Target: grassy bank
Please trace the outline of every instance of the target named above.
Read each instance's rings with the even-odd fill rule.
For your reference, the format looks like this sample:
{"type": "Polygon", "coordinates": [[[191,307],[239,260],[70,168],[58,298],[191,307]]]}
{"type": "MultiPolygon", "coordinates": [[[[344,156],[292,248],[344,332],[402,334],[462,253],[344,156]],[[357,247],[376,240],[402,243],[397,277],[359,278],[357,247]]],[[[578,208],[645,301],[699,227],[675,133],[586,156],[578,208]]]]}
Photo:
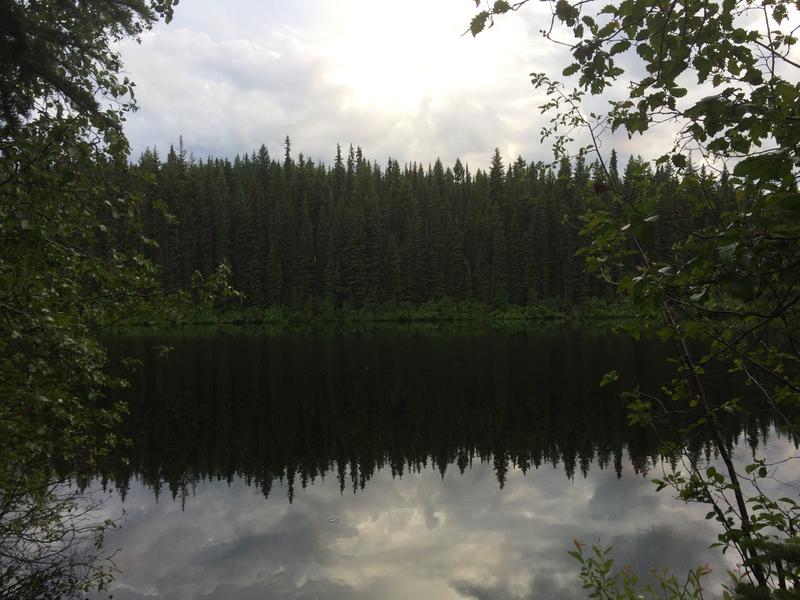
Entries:
{"type": "Polygon", "coordinates": [[[126,321],[124,327],[166,329],[187,326],[252,325],[312,325],[345,324],[479,323],[492,326],[524,326],[525,324],[614,320],[631,316],[631,309],[622,303],[591,298],[575,304],[569,304],[555,300],[547,300],[524,306],[512,305],[501,307],[491,307],[475,302],[433,301],[418,305],[404,304],[387,304],[357,308],[336,309],[328,305],[316,304],[297,309],[281,307],[235,306],[222,309],[201,309],[194,306],[165,310],[164,306],[148,309],[126,321]]]}

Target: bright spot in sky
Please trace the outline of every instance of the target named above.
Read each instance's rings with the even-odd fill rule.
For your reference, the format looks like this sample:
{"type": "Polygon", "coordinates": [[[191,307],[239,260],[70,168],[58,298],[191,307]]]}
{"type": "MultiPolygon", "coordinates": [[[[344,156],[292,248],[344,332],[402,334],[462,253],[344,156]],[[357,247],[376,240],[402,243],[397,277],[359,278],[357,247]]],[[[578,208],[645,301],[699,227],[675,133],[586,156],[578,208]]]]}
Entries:
{"type": "MultiPolygon", "coordinates": [[[[371,0],[282,2],[277,0],[195,0],[179,3],[171,25],[161,24],[143,36],[141,46],[130,42],[120,45],[127,72],[137,84],[137,98],[141,109],[128,118],[127,130],[135,155],[148,146],[164,149],[183,136],[185,146],[198,157],[244,154],[265,143],[273,155],[280,154],[284,136],[292,137],[294,151],[330,163],[337,144],[362,146],[366,156],[382,162],[386,157],[426,163],[439,157],[448,165],[458,157],[474,166],[486,166],[496,146],[510,163],[519,153],[530,160],[551,160],[550,143],[540,143],[540,130],[545,121],[538,108],[544,97],[531,86],[529,73],[539,71],[559,72],[566,60],[564,50],[542,39],[539,30],[550,22],[547,3],[531,2],[521,12],[503,16],[494,27],[475,38],[464,34],[475,11],[474,0],[371,0]]],[[[613,141],[623,155],[636,144],[623,139],[613,141]]]]}
{"type": "MultiPolygon", "coordinates": [[[[467,94],[471,88],[491,87],[497,83],[497,66],[492,59],[519,50],[527,41],[521,20],[515,19],[505,23],[505,35],[492,37],[488,34],[477,39],[463,34],[475,7],[469,3],[460,4],[416,0],[412,2],[351,2],[328,9],[324,27],[319,30],[323,50],[330,58],[327,75],[331,83],[342,86],[349,90],[349,99],[358,107],[370,106],[386,112],[416,113],[423,103],[438,103],[457,95],[467,94]]],[[[518,72],[518,78],[524,81],[526,72],[518,72]]]]}

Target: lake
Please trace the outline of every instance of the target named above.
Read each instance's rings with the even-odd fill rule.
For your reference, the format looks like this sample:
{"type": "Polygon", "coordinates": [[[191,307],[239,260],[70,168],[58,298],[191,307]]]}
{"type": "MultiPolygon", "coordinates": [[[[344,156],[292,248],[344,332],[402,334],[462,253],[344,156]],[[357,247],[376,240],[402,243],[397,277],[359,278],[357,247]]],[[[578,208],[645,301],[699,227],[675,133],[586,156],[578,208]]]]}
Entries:
{"type": "MultiPolygon", "coordinates": [[[[120,434],[133,440],[125,460],[112,460],[88,487],[106,500],[105,511],[113,517],[126,512],[120,528],[107,534],[107,547],[118,550],[114,597],[121,600],[149,598],[252,598],[497,599],[581,597],[577,563],[567,555],[574,539],[614,546],[618,563],[642,570],[667,566],[678,572],[709,562],[714,570],[709,582],[724,579],[723,556],[707,548],[717,534],[704,506],[682,504],[649,482],[663,469],[658,447],[644,429],[628,426],[622,391],[635,385],[651,391],[670,380],[669,346],[609,334],[555,329],[516,332],[414,327],[360,332],[220,332],[118,337],[108,343],[112,355],[142,360],[126,393],[131,412],[120,434]],[[623,381],[601,388],[599,379],[609,369],[619,369],[623,381]]],[[[728,423],[729,441],[743,458],[759,443],[787,445],[787,439],[774,439],[769,423],[753,419],[728,423]]],[[[728,377],[721,375],[711,391],[720,398],[732,393],[728,377]]],[[[713,451],[703,440],[697,440],[697,453],[713,451]]]]}

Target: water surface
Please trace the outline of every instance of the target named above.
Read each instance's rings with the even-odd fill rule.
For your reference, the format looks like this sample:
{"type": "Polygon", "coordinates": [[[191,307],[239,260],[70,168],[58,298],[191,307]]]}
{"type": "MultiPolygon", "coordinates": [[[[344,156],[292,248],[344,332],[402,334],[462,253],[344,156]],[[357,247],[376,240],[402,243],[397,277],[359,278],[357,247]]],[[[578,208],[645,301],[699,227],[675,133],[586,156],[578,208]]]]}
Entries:
{"type": "MultiPolygon", "coordinates": [[[[666,347],[611,335],[564,331],[504,333],[431,330],[406,332],[270,334],[232,332],[215,334],[118,338],[109,343],[114,356],[136,356],[143,361],[128,394],[131,410],[124,432],[133,442],[126,461],[110,461],[104,471],[109,513],[127,511],[123,527],[108,536],[109,547],[120,548],[115,598],[438,598],[580,598],[576,564],[566,553],[574,538],[615,546],[618,560],[639,569],[668,565],[678,571],[709,562],[722,577],[722,559],[707,548],[717,535],[702,506],[687,506],[654,491],[649,479],[661,471],[659,448],[647,432],[627,425],[622,388],[635,385],[654,390],[670,378],[666,347]],[[600,389],[601,374],[616,367],[626,381],[600,389]],[[166,358],[159,355],[162,344],[173,348],[166,358]]],[[[729,442],[746,450],[768,434],[770,424],[753,419],[730,423],[729,442]]],[[[720,398],[731,393],[729,380],[722,376],[712,389],[720,398]]],[[[695,451],[712,451],[700,438],[695,451]]]]}

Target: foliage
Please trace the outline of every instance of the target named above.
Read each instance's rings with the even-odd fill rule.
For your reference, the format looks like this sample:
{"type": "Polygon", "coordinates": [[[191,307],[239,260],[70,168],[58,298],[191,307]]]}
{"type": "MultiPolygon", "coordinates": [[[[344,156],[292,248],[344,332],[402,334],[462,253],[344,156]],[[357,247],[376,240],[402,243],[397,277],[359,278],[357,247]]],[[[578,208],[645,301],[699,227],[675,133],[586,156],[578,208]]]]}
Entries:
{"type": "Polygon", "coordinates": [[[642,584],[641,577],[629,568],[613,571],[614,560],[611,556],[612,547],[604,548],[592,545],[590,553],[585,551],[585,544],[574,541],[576,549],[568,553],[581,564],[580,577],[584,589],[588,591],[588,597],[606,600],[644,600],[649,599],[700,600],[704,597],[701,579],[711,572],[707,567],[699,567],[689,572],[684,581],[679,580],[675,575],[666,570],[660,571],[654,570],[649,573],[654,582],[642,584]]]}
{"type": "MultiPolygon", "coordinates": [[[[797,337],[800,295],[798,165],[800,161],[799,64],[792,59],[799,5],[786,1],[693,0],[665,3],[652,0],[625,0],[594,9],[593,2],[552,1],[553,19],[542,34],[555,42],[568,35],[572,62],[563,70],[564,77],[577,76],[577,86],[571,89],[546,74],[533,74],[533,83],[549,95],[542,111],[553,115],[542,137],[553,136],[556,154],[561,157],[571,146],[575,129],[582,129],[591,143],[580,150],[600,153],[600,137],[604,131],[622,129],[632,136],[664,122],[676,130],[673,149],[655,162],[688,171],[693,153],[702,157],[708,169],[717,169],[732,189],[722,206],[709,198],[702,177],[684,179],[680,205],[687,214],[707,216],[688,228],[673,221],[648,184],[625,191],[607,169],[606,182],[617,205],[588,211],[583,231],[592,241],[581,250],[590,267],[631,299],[640,316],[627,327],[634,336],[655,335],[674,343],[681,373],[658,397],[631,392],[631,418],[659,432],[659,421],[680,412],[695,414],[695,423],[684,432],[688,441],[702,429],[716,438],[721,465],[703,467],[693,456],[659,482],[684,500],[706,503],[722,528],[718,544],[739,554],[744,573],[732,592],[742,597],[789,597],[800,574],[795,556],[795,499],[774,500],[762,483],[778,469],[758,458],[741,473],[720,436],[721,415],[743,410],[736,398],[716,397],[705,381],[707,368],[719,363],[746,382],[763,407],[794,431],[800,381],[800,356],[797,337]],[[605,114],[586,111],[587,96],[605,94],[625,81],[630,80],[624,97],[609,99],[605,114]],[[674,231],[668,253],[656,254],[646,247],[657,222],[674,231]]],[[[473,34],[490,24],[495,15],[526,5],[525,0],[512,6],[502,3],[487,7],[473,23],[473,34]]]]}
{"type": "Polygon", "coordinates": [[[332,306],[314,306],[296,309],[276,306],[246,306],[238,303],[226,308],[219,308],[218,301],[226,297],[226,293],[217,293],[214,304],[202,306],[186,298],[186,294],[179,293],[164,299],[138,306],[136,311],[117,324],[110,325],[113,331],[122,332],[138,329],[168,329],[189,326],[256,325],[293,325],[309,327],[332,325],[383,323],[390,329],[393,323],[401,326],[407,323],[443,323],[480,324],[502,328],[509,326],[524,328],[534,323],[541,327],[542,322],[585,324],[592,323],[607,329],[630,315],[630,308],[622,303],[613,303],[597,298],[589,298],[577,304],[566,304],[557,300],[544,300],[523,306],[512,305],[496,308],[474,301],[432,300],[421,304],[405,303],[376,303],[356,309],[336,309],[332,306]]]}
{"type": "Polygon", "coordinates": [[[171,20],[175,0],[94,0],[83,2],[64,2],[57,0],[9,0],[0,5],[0,58],[0,132],[5,142],[34,121],[54,123],[69,116],[78,119],[82,126],[91,125],[109,142],[121,150],[127,145],[119,128],[124,112],[133,107],[133,83],[125,76],[120,81],[121,57],[111,46],[123,38],[137,37],[163,15],[167,21],[171,20]]]}
{"type": "MultiPolygon", "coordinates": [[[[437,161],[427,167],[414,163],[402,166],[390,158],[384,169],[362,157],[361,149],[350,149],[345,160],[339,150],[332,168],[287,153],[279,163],[265,149],[230,160],[192,160],[180,145],[170,148],[164,161],[156,150],[147,150],[131,172],[120,176],[145,199],[141,212],[144,235],[156,245],[131,237],[129,252],[141,252],[161,268],[160,281],[169,288],[189,286],[193,272],[209,273],[223,259],[230,265],[232,284],[245,296],[237,302],[223,302],[214,308],[225,311],[267,306],[317,318],[335,311],[347,313],[387,305],[424,305],[431,302],[480,303],[506,312],[515,306],[531,313],[544,304],[577,305],[591,298],[610,298],[609,288],[585,272],[585,264],[574,254],[580,246],[580,215],[590,201],[611,211],[611,198],[592,192],[603,178],[600,163],[589,164],[582,159],[560,161],[556,168],[518,158],[507,165],[496,150],[489,170],[472,172],[458,161],[450,168],[437,161]],[[164,209],[173,217],[167,221],[161,217],[164,209]]],[[[648,188],[652,197],[671,210],[667,216],[686,229],[696,225],[696,217],[681,210],[679,195],[700,177],[708,196],[723,207],[731,187],[723,180],[692,172],[682,176],[667,165],[654,170],[633,156],[621,174],[614,171],[622,189],[648,188]]],[[[673,231],[656,222],[648,248],[661,254],[668,249],[673,231]]]]}
{"type": "Polygon", "coordinates": [[[0,571],[0,599],[32,598],[43,599],[77,597],[93,589],[104,590],[112,578],[112,565],[109,561],[110,556],[102,550],[105,531],[114,525],[112,520],[97,522],[97,513],[101,503],[80,494],[66,482],[51,482],[43,489],[32,495],[30,483],[15,490],[4,490],[0,512],[0,555],[3,559],[3,567],[0,571]]]}
{"type": "Polygon", "coordinates": [[[145,297],[159,293],[153,266],[140,254],[119,250],[123,240],[140,235],[135,220],[139,200],[120,188],[113,175],[126,160],[127,145],[120,128],[124,112],[132,107],[132,83],[120,76],[121,62],[110,44],[128,36],[135,36],[151,26],[160,15],[170,17],[173,0],[143,0],[68,2],[52,0],[11,0],[0,6],[0,223],[0,533],[3,552],[0,564],[0,596],[18,598],[63,597],[107,581],[107,571],[93,560],[101,555],[92,546],[101,530],[74,515],[90,516],[84,506],[62,489],[53,490],[50,466],[55,459],[82,466],[96,465],[116,442],[112,429],[124,412],[124,405],[103,400],[103,389],[120,383],[105,372],[105,352],[96,337],[98,324],[130,311],[145,297]]]}

